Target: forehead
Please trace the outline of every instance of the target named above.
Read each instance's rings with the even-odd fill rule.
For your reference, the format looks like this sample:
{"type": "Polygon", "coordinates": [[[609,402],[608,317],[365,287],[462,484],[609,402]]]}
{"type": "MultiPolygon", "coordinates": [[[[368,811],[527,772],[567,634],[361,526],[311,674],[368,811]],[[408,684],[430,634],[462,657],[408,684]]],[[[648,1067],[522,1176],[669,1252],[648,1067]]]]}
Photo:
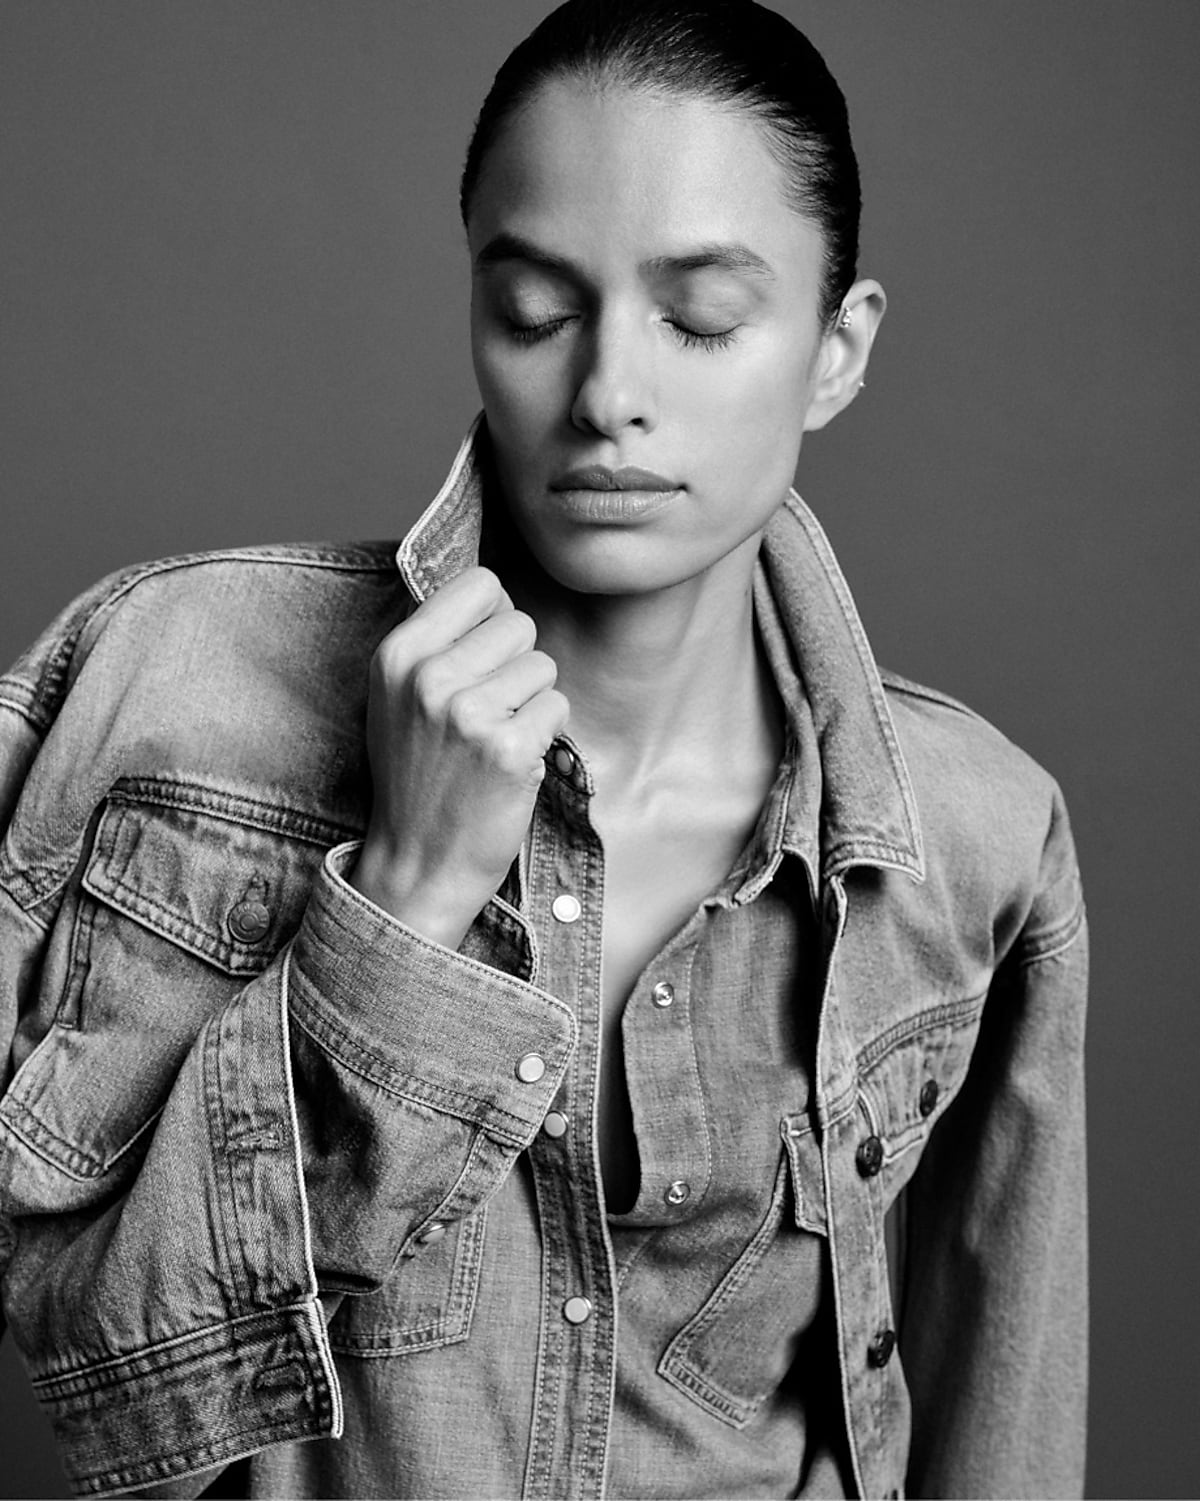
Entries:
{"type": "Polygon", "coordinates": [[[606,251],[645,257],[691,243],[744,242],[775,265],[799,259],[807,270],[820,258],[820,234],[786,202],[784,171],[767,146],[763,126],[743,110],[708,100],[659,96],[619,86],[598,87],[564,78],[547,83],[504,126],[484,161],[468,229],[473,249],[503,230],[526,235],[540,243],[571,241],[575,250],[585,246],[600,260],[606,251]]]}

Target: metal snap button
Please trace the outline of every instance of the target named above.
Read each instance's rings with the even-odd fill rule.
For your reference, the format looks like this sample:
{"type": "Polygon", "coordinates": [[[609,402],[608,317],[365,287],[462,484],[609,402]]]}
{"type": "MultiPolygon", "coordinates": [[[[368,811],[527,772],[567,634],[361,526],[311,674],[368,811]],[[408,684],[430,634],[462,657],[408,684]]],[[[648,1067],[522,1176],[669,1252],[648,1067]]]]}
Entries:
{"type": "Polygon", "coordinates": [[[575,757],[566,747],[560,745],[554,751],[554,765],[558,772],[565,778],[569,778],[573,775],[575,768],[575,757]]]}
{"type": "Polygon", "coordinates": [[[242,899],[230,909],[226,920],[228,930],[237,941],[252,945],[262,940],[269,931],[271,920],[270,911],[262,901],[255,899],[242,899]]]}
{"type": "Polygon", "coordinates": [[[563,893],[556,897],[552,904],[552,914],[557,921],[566,924],[574,923],[580,916],[582,911],[581,904],[575,896],[567,893],[563,893]]]}
{"type": "Polygon", "coordinates": [[[664,1198],[667,1203],[673,1206],[679,1206],[689,1199],[691,1192],[689,1183],[684,1180],[675,1180],[667,1188],[664,1193],[664,1198]]]}
{"type": "Polygon", "coordinates": [[[922,1117],[926,1117],[931,1114],[936,1107],[940,1092],[938,1082],[933,1079],[928,1079],[921,1087],[918,1102],[919,1111],[922,1117]]]}
{"type": "Polygon", "coordinates": [[[568,1128],[568,1122],[566,1116],[559,1112],[551,1111],[546,1116],[543,1122],[542,1130],[549,1138],[558,1139],[564,1136],[568,1128]]]}
{"type": "Polygon", "coordinates": [[[891,1328],[885,1328],[878,1333],[869,1345],[867,1354],[868,1364],[875,1369],[881,1369],[887,1365],[894,1351],[896,1343],[896,1334],[891,1328]]]}
{"type": "Polygon", "coordinates": [[[446,1236],[447,1226],[440,1222],[434,1222],[427,1226],[417,1237],[417,1243],[424,1248],[436,1244],[446,1236]]]}
{"type": "Polygon", "coordinates": [[[856,1165],[859,1172],[863,1177],[871,1177],[877,1175],[883,1167],[884,1149],[881,1139],[874,1134],[864,1139],[859,1145],[856,1152],[856,1165]]]}
{"type": "Polygon", "coordinates": [[[515,1072],[518,1079],[522,1082],[530,1084],[538,1082],[545,1075],[546,1067],[544,1059],[535,1053],[531,1053],[522,1057],[517,1063],[515,1072]]]}
{"type": "Polygon", "coordinates": [[[563,1315],[567,1322],[576,1325],[586,1322],[592,1312],[592,1305],[588,1297],[576,1296],[567,1300],[563,1306],[563,1315]]]}
{"type": "Polygon", "coordinates": [[[669,1008],[673,1003],[675,994],[673,985],[665,981],[660,981],[655,984],[651,992],[653,1004],[660,1009],[669,1008]]]}

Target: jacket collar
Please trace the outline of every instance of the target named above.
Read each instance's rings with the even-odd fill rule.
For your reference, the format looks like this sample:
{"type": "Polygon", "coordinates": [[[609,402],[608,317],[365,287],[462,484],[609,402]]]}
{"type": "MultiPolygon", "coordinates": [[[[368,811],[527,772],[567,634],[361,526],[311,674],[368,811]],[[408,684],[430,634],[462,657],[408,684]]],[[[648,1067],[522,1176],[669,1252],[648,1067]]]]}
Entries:
{"type": "MultiPolygon", "coordinates": [[[[821,526],[793,489],[766,529],[756,581],[756,604],[786,640],[809,706],[821,764],[821,868],[829,876],[860,865],[897,869],[919,881],[924,879],[923,849],[917,805],[877,668],[849,589],[821,526]]],[[[406,586],[417,603],[478,559],[482,526],[483,483],[482,414],[475,419],[440,490],[399,545],[396,562],[406,586]]],[[[797,828],[798,843],[807,843],[797,828]]]]}

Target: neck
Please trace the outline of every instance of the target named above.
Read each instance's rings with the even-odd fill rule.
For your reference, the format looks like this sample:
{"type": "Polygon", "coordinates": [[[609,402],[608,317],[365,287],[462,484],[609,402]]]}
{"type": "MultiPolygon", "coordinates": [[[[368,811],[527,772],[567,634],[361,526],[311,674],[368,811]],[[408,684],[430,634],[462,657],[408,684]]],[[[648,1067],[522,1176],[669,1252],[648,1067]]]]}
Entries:
{"type": "Polygon", "coordinates": [[[634,795],[683,776],[699,788],[727,777],[731,755],[776,763],[782,740],[782,720],[770,674],[759,647],[753,619],[752,582],[759,539],[754,538],[703,575],[654,593],[624,596],[589,595],[563,590],[536,567],[518,567],[506,581],[515,602],[537,621],[540,645],[558,665],[558,685],[571,703],[570,732],[607,788],[620,788],[634,795]]]}

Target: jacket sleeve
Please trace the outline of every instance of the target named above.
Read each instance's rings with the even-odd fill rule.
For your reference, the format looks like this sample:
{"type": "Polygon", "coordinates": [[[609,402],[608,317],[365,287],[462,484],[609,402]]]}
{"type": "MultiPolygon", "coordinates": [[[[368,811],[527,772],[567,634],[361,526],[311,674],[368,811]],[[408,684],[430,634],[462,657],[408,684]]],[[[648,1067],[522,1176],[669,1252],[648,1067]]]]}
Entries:
{"type": "Polygon", "coordinates": [[[995,971],[968,1080],[933,1136],[904,1198],[904,1286],[899,1341],[913,1405],[913,1434],[907,1489],[911,1497],[1080,1496],[1084,1477],[1087,1347],[1087,1242],[1083,1072],[1087,958],[1086,922],[1067,816],[1057,792],[1041,861],[1037,894],[1019,936],[995,971]]]}
{"type": "MultiPolygon", "coordinates": [[[[28,856],[40,841],[26,806],[64,723],[47,708],[58,663],[69,655],[60,631],[0,685],[0,778],[6,835],[0,866],[0,1022],[5,1091],[0,1102],[0,1294],[10,1328],[54,1427],[66,1473],[77,1494],[94,1495],[151,1487],[175,1494],[199,1491],[205,1470],[275,1443],[341,1433],[340,1395],[321,1298],[374,1291],[404,1257],[419,1253],[421,1228],[470,1215],[494,1192],[537,1130],[566,1068],[575,1028],[569,1011],[523,977],[514,940],[512,972],[426,942],[367,902],[344,881],[356,846],[333,848],[320,865],[300,925],[273,960],[246,984],[228,977],[177,1053],[151,1065],[162,1042],[138,979],[104,1008],[72,1015],[68,963],[96,903],[82,888],[100,814],[93,816],[78,849],[42,849],[42,864],[28,856]],[[126,1109],[136,1087],[145,1119],[120,1149],[101,1161],[61,1128],[61,1121],[126,1109]],[[100,1027],[126,1029],[107,1056],[128,1062],[99,1078],[87,1051],[100,1027]],[[516,1061],[535,1052],[546,1066],[534,1083],[517,1078],[516,1061]]],[[[144,931],[124,919],[108,969],[143,946],[144,931]]],[[[506,933],[520,921],[499,902],[489,916],[506,933]]],[[[206,967],[182,948],[170,951],[170,963],[206,967]]]]}

